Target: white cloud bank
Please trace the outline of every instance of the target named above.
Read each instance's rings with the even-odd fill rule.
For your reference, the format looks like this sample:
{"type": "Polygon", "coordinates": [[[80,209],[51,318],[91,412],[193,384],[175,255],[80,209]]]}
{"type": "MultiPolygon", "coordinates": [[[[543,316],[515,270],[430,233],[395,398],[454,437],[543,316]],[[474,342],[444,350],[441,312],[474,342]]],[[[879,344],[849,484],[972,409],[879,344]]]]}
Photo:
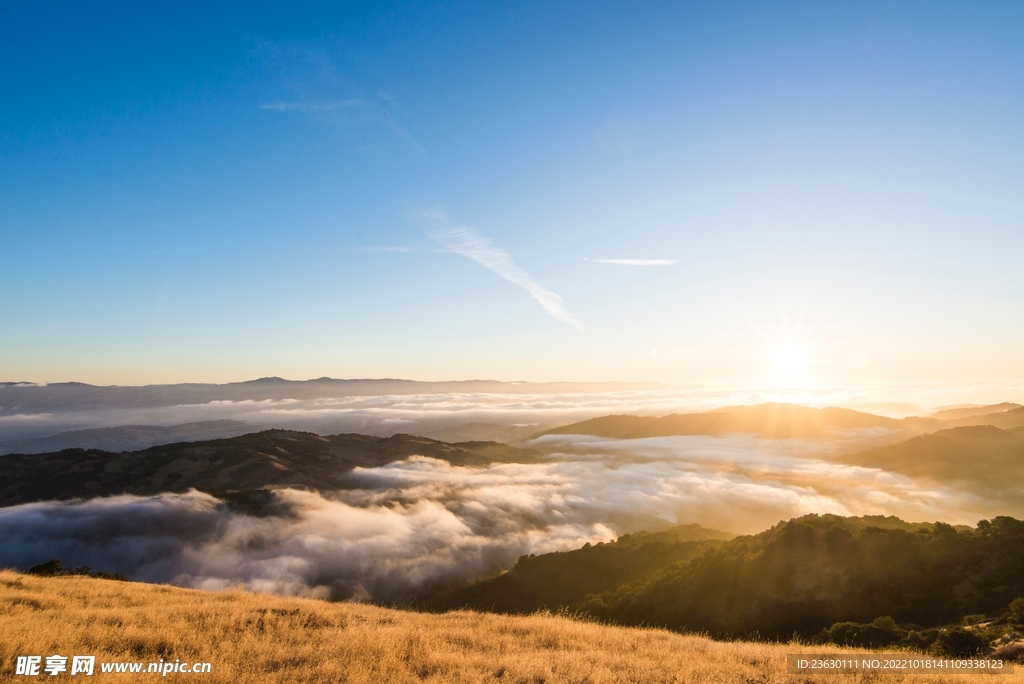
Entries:
{"type": "Polygon", "coordinates": [[[133,579],[212,589],[240,584],[257,591],[337,598],[396,600],[445,582],[472,580],[511,566],[520,555],[564,550],[611,539],[626,532],[692,522],[740,533],[756,532],[782,520],[810,513],[899,515],[905,519],[973,523],[992,514],[992,504],[972,495],[878,470],[841,465],[816,457],[822,446],[811,440],[770,441],[751,438],[681,437],[626,441],[563,437],[567,452],[538,464],[500,464],[479,468],[459,467],[431,458],[415,457],[383,467],[353,471],[351,482],[356,488],[321,494],[289,489],[268,494],[261,515],[242,512],[209,495],[195,492],[144,497],[123,496],[82,502],[42,503],[0,508],[0,566],[27,567],[56,557],[67,565],[124,573],[133,579]]]}

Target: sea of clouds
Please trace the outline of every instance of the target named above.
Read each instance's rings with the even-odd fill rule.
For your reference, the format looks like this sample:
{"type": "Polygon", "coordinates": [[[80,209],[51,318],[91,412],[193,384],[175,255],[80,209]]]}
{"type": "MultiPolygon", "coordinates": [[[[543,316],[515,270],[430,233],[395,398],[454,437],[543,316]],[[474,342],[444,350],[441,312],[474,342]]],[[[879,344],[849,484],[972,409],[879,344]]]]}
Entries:
{"type": "Polygon", "coordinates": [[[423,456],[352,473],[353,489],[319,493],[295,490],[275,491],[276,505],[259,515],[246,514],[230,504],[200,492],[143,497],[123,496],[84,501],[35,503],[0,509],[0,565],[23,568],[57,557],[67,565],[123,573],[132,579],[214,589],[237,585],[258,591],[339,599],[402,601],[447,584],[474,580],[510,567],[520,555],[578,548],[588,542],[610,541],[622,533],[689,523],[740,533],[756,533],[779,521],[810,513],[897,515],[912,521],[933,520],[972,524],[995,513],[986,501],[972,494],[878,470],[841,465],[829,459],[836,446],[816,440],[763,440],[751,437],[672,437],[632,440],[549,435],[535,443],[548,453],[543,463],[460,467],[423,456]]]}

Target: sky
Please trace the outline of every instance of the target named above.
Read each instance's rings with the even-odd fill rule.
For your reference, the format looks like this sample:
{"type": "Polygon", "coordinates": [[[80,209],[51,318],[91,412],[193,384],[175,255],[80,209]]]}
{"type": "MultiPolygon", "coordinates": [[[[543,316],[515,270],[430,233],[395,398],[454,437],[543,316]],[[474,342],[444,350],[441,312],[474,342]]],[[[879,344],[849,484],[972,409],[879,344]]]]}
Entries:
{"type": "Polygon", "coordinates": [[[389,3],[38,3],[6,6],[0,32],[0,380],[110,384],[237,381],[264,376],[665,382],[684,385],[949,384],[1024,381],[1024,5],[1015,2],[389,3]]]}

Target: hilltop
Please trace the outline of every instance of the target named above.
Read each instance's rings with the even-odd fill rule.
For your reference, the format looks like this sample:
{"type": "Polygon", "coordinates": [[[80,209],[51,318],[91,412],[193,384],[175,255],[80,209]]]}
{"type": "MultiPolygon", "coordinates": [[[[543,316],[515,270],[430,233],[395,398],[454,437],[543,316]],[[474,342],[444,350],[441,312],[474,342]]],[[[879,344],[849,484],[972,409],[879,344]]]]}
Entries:
{"type": "MultiPolygon", "coordinates": [[[[213,592],[76,577],[42,578],[0,570],[0,659],[7,674],[16,655],[95,654],[97,680],[122,680],[125,675],[100,673],[103,662],[208,662],[212,667],[199,679],[210,684],[341,682],[515,683],[606,682],[693,682],[700,684],[755,682],[847,683],[849,675],[795,676],[786,675],[786,654],[819,650],[799,643],[781,644],[713,641],[703,636],[673,634],[664,630],[611,627],[547,614],[519,617],[462,612],[435,615],[400,611],[353,603],[337,603],[236,592],[213,592]]],[[[909,679],[898,675],[877,675],[871,681],[892,684],[909,679]]],[[[944,682],[973,682],[974,676],[942,676],[944,682]]],[[[1008,682],[1020,681],[1024,676],[1016,674],[999,679],[1008,682]]],[[[935,678],[914,676],[913,682],[939,681],[935,678]]]]}
{"type": "Polygon", "coordinates": [[[655,416],[613,415],[595,418],[544,431],[540,435],[577,434],[620,439],[631,439],[668,436],[688,436],[701,435],[720,436],[732,433],[745,433],[772,439],[801,438],[827,438],[841,430],[879,428],[917,433],[932,431],[946,427],[945,421],[928,418],[894,419],[842,408],[812,408],[791,404],[767,403],[754,406],[733,406],[702,413],[655,416]]]}
{"type": "Polygon", "coordinates": [[[991,493],[1020,494],[1020,483],[1024,478],[1024,428],[1005,430],[989,425],[974,425],[947,429],[914,437],[907,440],[858,453],[839,456],[838,460],[846,463],[896,472],[916,478],[922,477],[943,483],[960,482],[972,488],[991,493]]]}
{"type": "Polygon", "coordinates": [[[333,490],[346,488],[346,474],[356,467],[378,467],[416,455],[441,459],[456,465],[483,465],[495,462],[533,462],[539,452],[492,442],[467,442],[452,444],[410,435],[397,435],[385,438],[355,434],[344,434],[325,437],[305,432],[269,430],[225,439],[162,445],[139,451],[116,453],[93,449],[69,449],[50,454],[8,455],[0,457],[0,505],[7,506],[36,501],[88,498],[121,494],[152,495],[164,492],[183,492],[193,488],[213,494],[283,487],[303,487],[318,490],[333,490]]]}

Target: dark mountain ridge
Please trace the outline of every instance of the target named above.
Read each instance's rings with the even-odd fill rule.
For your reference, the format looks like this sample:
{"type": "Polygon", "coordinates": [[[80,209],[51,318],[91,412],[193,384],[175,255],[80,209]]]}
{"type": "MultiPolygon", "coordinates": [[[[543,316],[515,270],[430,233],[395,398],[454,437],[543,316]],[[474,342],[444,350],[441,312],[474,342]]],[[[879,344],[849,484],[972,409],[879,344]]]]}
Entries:
{"type": "Polygon", "coordinates": [[[385,438],[354,434],[343,434],[325,437],[310,433],[280,430],[269,430],[231,438],[156,446],[140,451],[115,453],[94,449],[71,449],[49,454],[17,454],[0,456],[0,507],[37,501],[88,498],[121,494],[152,495],[164,492],[182,492],[192,488],[215,494],[283,487],[302,487],[318,490],[334,490],[346,487],[345,475],[356,467],[377,467],[418,455],[441,459],[456,465],[484,465],[495,462],[533,462],[539,452],[492,442],[470,442],[451,444],[405,434],[385,438]]]}

